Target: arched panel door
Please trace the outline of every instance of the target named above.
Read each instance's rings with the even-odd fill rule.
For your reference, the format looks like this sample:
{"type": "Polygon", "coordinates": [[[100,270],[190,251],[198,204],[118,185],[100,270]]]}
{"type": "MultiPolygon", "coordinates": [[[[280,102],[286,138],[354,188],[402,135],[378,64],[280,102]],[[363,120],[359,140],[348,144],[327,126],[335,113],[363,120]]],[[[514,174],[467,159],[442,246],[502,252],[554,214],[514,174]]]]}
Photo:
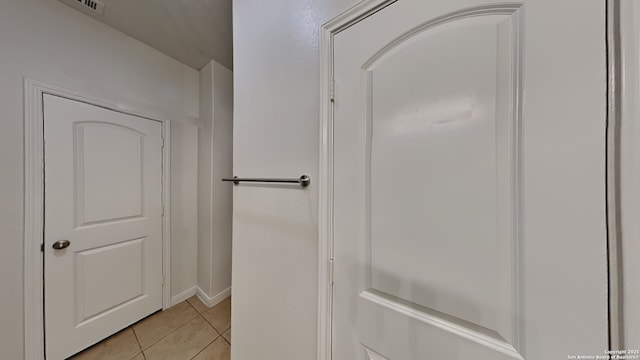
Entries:
{"type": "Polygon", "coordinates": [[[334,360],[361,359],[476,359],[565,359],[570,355],[603,355],[607,347],[607,297],[605,191],[605,1],[562,1],[540,0],[495,4],[474,0],[432,1],[399,0],[334,36],[334,70],[336,93],[334,107],[334,256],[335,262],[333,350],[334,360]]]}
{"type": "Polygon", "coordinates": [[[44,260],[46,354],[48,359],[63,359],[115,333],[125,327],[162,308],[162,125],[158,122],[51,95],[44,95],[45,143],[45,221],[44,260]]]}

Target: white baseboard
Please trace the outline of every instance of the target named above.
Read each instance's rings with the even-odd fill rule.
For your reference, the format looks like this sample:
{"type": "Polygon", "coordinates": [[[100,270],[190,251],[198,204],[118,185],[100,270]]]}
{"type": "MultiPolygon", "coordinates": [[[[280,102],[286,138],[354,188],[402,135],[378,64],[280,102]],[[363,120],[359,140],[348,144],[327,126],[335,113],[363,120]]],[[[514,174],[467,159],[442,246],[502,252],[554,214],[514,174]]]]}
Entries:
{"type": "Polygon", "coordinates": [[[196,294],[197,290],[196,286],[193,287],[188,289],[176,295],[171,297],[170,304],[170,306],[173,306],[187,299],[196,294]]]}
{"type": "Polygon", "coordinates": [[[228,288],[217,294],[212,297],[210,297],[203,291],[198,287],[196,287],[196,295],[206,306],[210,308],[214,306],[222,301],[231,295],[231,287],[228,288]]]}

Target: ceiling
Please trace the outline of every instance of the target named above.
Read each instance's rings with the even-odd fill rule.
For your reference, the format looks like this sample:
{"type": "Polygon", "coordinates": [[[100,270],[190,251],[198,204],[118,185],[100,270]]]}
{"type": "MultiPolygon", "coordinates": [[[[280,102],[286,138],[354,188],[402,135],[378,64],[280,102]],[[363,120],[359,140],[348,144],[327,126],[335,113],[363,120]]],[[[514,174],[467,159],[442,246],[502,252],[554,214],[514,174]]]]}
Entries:
{"type": "Polygon", "coordinates": [[[160,51],[195,69],[199,70],[212,59],[232,70],[232,0],[137,0],[133,1],[111,0],[98,0],[105,4],[104,14],[100,15],[85,7],[77,0],[59,0],[105,24],[118,30],[160,51]]]}

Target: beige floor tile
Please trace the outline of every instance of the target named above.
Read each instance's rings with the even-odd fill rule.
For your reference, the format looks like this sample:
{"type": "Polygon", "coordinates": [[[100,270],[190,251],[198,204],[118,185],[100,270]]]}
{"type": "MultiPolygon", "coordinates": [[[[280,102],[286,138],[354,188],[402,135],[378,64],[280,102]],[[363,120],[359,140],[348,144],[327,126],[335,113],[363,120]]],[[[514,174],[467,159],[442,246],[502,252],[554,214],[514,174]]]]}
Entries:
{"type": "Polygon", "coordinates": [[[145,360],[145,359],[142,353],[139,354],[134,358],[130,360],[145,360]]]}
{"type": "Polygon", "coordinates": [[[222,333],[231,327],[231,297],[229,297],[224,300],[210,309],[206,311],[201,314],[218,332],[222,333]]]}
{"type": "Polygon", "coordinates": [[[198,316],[143,352],[147,360],[187,360],[192,358],[201,351],[219,335],[202,317],[198,316]]]}
{"type": "Polygon", "coordinates": [[[134,325],[133,328],[142,349],[148,348],[159,340],[166,336],[198,315],[196,311],[186,302],[182,302],[165,311],[157,313],[149,317],[134,325]]]}
{"type": "Polygon", "coordinates": [[[73,360],[118,360],[131,359],[138,354],[142,354],[134,333],[129,327],[80,353],[72,357],[73,360]]]}
{"type": "Polygon", "coordinates": [[[230,345],[221,337],[219,337],[204,350],[192,359],[195,360],[230,360],[230,345]]]}
{"type": "Polygon", "coordinates": [[[195,295],[186,300],[195,308],[196,312],[197,311],[200,313],[207,311],[209,308],[195,295]]]}
{"type": "Polygon", "coordinates": [[[229,329],[222,334],[222,335],[224,338],[225,339],[230,343],[231,343],[231,328],[229,328],[229,329]]]}

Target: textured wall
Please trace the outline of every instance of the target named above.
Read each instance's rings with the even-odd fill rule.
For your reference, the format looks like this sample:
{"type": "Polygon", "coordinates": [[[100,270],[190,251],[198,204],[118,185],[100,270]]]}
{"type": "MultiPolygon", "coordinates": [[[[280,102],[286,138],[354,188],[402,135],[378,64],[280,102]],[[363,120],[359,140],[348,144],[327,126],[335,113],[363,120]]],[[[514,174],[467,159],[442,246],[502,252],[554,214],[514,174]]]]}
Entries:
{"type": "Polygon", "coordinates": [[[321,25],[355,3],[355,0],[234,0],[234,174],[239,176],[276,177],[296,177],[303,173],[311,174],[312,184],[306,189],[286,186],[244,185],[234,187],[233,250],[232,351],[234,360],[268,359],[289,360],[314,359],[316,352],[317,314],[318,222],[318,194],[317,181],[319,161],[319,34],[321,25]]]}

